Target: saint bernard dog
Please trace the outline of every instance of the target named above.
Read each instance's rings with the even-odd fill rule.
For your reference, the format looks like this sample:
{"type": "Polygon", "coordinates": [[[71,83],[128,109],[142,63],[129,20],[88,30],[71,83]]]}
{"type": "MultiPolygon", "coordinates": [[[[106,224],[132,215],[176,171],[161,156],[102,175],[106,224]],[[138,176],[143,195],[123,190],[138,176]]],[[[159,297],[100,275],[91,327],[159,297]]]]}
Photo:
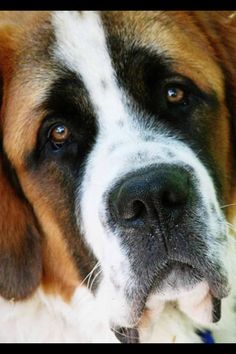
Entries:
{"type": "Polygon", "coordinates": [[[102,342],[121,343],[156,342],[204,342],[206,335],[214,342],[236,342],[236,248],[234,219],[236,198],[236,17],[230,12],[84,12],[76,11],[40,12],[0,12],[0,51],[1,95],[0,138],[0,342],[102,342]]]}

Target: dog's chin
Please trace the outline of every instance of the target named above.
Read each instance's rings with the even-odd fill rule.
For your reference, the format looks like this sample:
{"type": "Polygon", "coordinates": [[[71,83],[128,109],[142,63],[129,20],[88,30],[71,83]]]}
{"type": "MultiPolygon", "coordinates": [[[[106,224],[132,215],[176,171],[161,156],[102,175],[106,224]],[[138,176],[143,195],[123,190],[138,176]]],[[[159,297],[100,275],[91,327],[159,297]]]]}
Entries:
{"type": "Polygon", "coordinates": [[[203,275],[197,270],[193,267],[187,264],[173,261],[172,262],[168,262],[168,264],[161,272],[161,277],[157,277],[157,279],[154,288],[154,293],[157,293],[159,297],[165,300],[176,300],[180,296],[181,296],[185,293],[190,291],[197,286],[197,284],[203,280],[203,275]]]}
{"type": "Polygon", "coordinates": [[[196,323],[202,325],[206,325],[211,323],[218,322],[221,316],[221,300],[212,295],[212,291],[208,282],[199,271],[189,265],[175,262],[171,262],[162,274],[161,280],[157,281],[150,294],[146,300],[145,305],[141,306],[137,300],[131,306],[133,309],[130,315],[134,322],[134,323],[127,322],[127,326],[117,327],[116,337],[122,342],[137,342],[139,337],[138,327],[143,314],[147,311],[156,322],[167,302],[171,302],[175,303],[179,310],[196,323]]]}

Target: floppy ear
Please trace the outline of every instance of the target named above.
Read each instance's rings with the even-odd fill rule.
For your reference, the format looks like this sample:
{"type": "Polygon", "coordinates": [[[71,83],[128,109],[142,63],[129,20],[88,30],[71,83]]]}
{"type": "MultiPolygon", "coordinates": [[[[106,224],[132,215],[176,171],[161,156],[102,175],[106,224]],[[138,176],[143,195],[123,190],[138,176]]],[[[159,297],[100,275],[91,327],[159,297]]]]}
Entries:
{"type": "MultiPolygon", "coordinates": [[[[41,239],[38,226],[33,212],[20,187],[17,176],[8,159],[4,151],[3,144],[4,139],[2,125],[2,108],[0,112],[0,295],[7,299],[14,299],[16,300],[23,299],[32,294],[38,285],[41,279],[42,270],[41,251],[41,239]]],[[[10,68],[13,52],[13,48],[11,40],[11,25],[2,22],[0,17],[0,101],[1,109],[4,103],[4,92],[11,69],[10,68]]]]}
{"type": "Polygon", "coordinates": [[[221,67],[224,73],[225,80],[226,100],[228,109],[229,109],[232,120],[232,139],[234,143],[235,150],[236,152],[236,12],[230,12],[216,11],[213,15],[213,27],[218,40],[212,39],[213,46],[216,46],[216,53],[221,67]]]}

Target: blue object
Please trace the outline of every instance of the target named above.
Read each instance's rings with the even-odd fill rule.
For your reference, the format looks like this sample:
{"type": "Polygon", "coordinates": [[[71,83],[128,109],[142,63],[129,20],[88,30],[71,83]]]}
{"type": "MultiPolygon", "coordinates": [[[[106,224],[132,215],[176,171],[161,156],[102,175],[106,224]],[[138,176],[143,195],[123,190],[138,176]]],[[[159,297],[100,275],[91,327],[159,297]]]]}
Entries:
{"type": "Polygon", "coordinates": [[[203,343],[209,344],[213,344],[215,343],[214,339],[210,330],[200,331],[200,329],[197,333],[201,338],[203,343]]]}

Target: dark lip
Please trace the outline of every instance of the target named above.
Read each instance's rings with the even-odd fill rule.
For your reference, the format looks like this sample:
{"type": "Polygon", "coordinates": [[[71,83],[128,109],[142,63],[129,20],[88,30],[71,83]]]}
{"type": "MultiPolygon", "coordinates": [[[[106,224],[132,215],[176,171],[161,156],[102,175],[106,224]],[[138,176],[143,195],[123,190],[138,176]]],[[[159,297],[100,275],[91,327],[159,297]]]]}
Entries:
{"type": "MultiPolygon", "coordinates": [[[[140,343],[139,332],[137,328],[120,327],[116,327],[116,328],[112,330],[116,336],[117,339],[123,344],[134,343],[132,344],[139,343],[140,343]]],[[[214,323],[218,322],[221,317],[221,300],[215,299],[213,299],[213,323],[214,323]]]]}
{"type": "Polygon", "coordinates": [[[127,343],[139,343],[139,333],[137,328],[119,327],[112,329],[118,340],[122,343],[126,344],[127,343]]]}
{"type": "Polygon", "coordinates": [[[169,261],[164,268],[163,267],[159,274],[157,274],[156,280],[153,285],[153,290],[156,292],[161,292],[163,288],[167,283],[171,288],[175,288],[177,290],[180,288],[192,288],[193,286],[204,278],[203,274],[197,269],[192,265],[178,261],[169,261]],[[169,278],[172,273],[172,279],[169,278]]]}
{"type": "MultiPolygon", "coordinates": [[[[139,332],[137,328],[119,327],[114,328],[116,329],[112,329],[117,338],[122,344],[126,344],[130,343],[135,344],[140,343],[139,332]]],[[[213,299],[213,323],[214,323],[218,322],[221,316],[221,300],[215,299],[213,299]]]]}
{"type": "Polygon", "coordinates": [[[141,292],[136,289],[132,296],[134,300],[130,297],[131,302],[131,306],[134,306],[134,311],[136,320],[136,326],[132,327],[112,327],[116,329],[113,330],[116,336],[121,343],[139,343],[139,333],[137,328],[137,324],[141,318],[146,306],[147,299],[152,294],[161,290],[160,284],[158,287],[158,278],[164,283],[166,278],[171,271],[175,271],[179,272],[184,271],[186,276],[193,277],[189,284],[192,288],[199,282],[203,280],[207,281],[212,296],[213,306],[213,315],[212,322],[218,322],[221,317],[221,299],[227,296],[229,292],[228,280],[222,273],[218,272],[214,269],[214,270],[203,267],[197,267],[191,264],[179,261],[168,261],[162,268],[157,270],[156,278],[149,290],[148,295],[144,297],[140,297],[141,292]]]}
{"type": "MultiPolygon", "coordinates": [[[[230,290],[227,277],[222,273],[221,269],[217,266],[209,266],[205,260],[199,261],[196,264],[180,260],[174,260],[169,260],[161,267],[157,269],[156,273],[156,277],[152,284],[152,288],[150,292],[155,291],[161,290],[161,286],[165,281],[165,280],[172,271],[176,271],[176,278],[180,277],[183,275],[185,276],[187,285],[195,285],[198,281],[204,280],[208,283],[210,291],[213,297],[220,300],[228,295],[230,290]]],[[[185,286],[182,287],[185,288],[185,286]]]]}

